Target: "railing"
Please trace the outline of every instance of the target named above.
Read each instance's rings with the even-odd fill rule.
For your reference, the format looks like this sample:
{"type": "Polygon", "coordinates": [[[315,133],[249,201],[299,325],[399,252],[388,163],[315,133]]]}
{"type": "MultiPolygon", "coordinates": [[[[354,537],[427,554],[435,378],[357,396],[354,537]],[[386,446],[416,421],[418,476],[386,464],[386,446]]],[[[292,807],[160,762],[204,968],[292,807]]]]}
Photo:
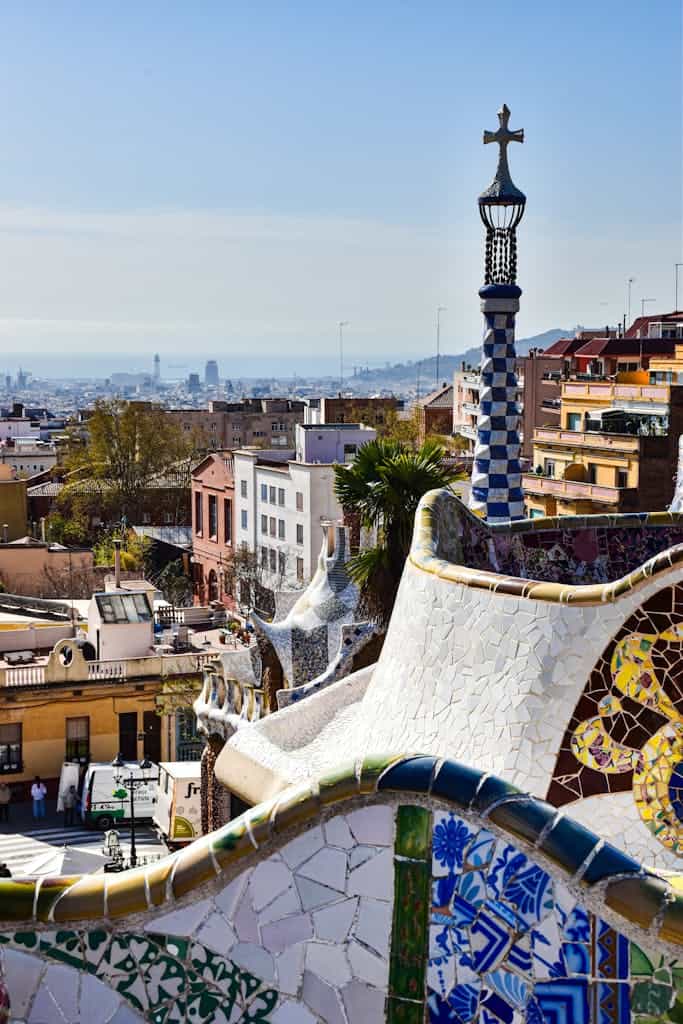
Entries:
{"type": "Polygon", "coordinates": [[[626,499],[635,496],[637,489],[629,488],[620,488],[579,481],[565,480],[559,480],[534,474],[525,474],[522,481],[524,490],[533,493],[572,499],[585,499],[597,502],[613,504],[620,504],[626,499]]]}
{"type": "Polygon", "coordinates": [[[583,383],[572,381],[562,383],[562,399],[585,398],[607,401],[618,399],[634,401],[650,401],[668,404],[670,397],[670,389],[668,385],[637,385],[617,384],[609,382],[583,383]]]}
{"type": "Polygon", "coordinates": [[[470,402],[462,401],[462,407],[463,411],[471,415],[477,416],[479,412],[479,405],[470,402]]]}
{"type": "MultiPolygon", "coordinates": [[[[5,670],[6,677],[5,686],[33,686],[45,684],[45,665],[29,665],[9,668],[5,670]]],[[[0,679],[1,681],[2,670],[0,670],[0,679]]]]}
{"type": "Polygon", "coordinates": [[[216,651],[193,651],[189,653],[161,655],[138,658],[85,662],[85,669],[77,661],[71,666],[63,666],[58,673],[47,664],[0,668],[0,686],[17,687],[41,686],[56,682],[76,683],[119,681],[147,678],[170,678],[174,676],[195,675],[201,674],[205,665],[218,656],[216,651]]]}
{"type": "Polygon", "coordinates": [[[465,424],[454,425],[454,432],[462,436],[475,441],[477,437],[477,429],[473,426],[465,424]]]}
{"type": "Polygon", "coordinates": [[[200,761],[204,748],[204,743],[200,740],[192,742],[185,742],[178,744],[176,752],[176,757],[178,761],[200,761]]]}
{"type": "Polygon", "coordinates": [[[633,453],[637,453],[640,447],[638,438],[607,434],[575,431],[567,431],[557,428],[538,428],[534,430],[533,439],[534,444],[550,443],[581,447],[588,447],[633,453]]]}

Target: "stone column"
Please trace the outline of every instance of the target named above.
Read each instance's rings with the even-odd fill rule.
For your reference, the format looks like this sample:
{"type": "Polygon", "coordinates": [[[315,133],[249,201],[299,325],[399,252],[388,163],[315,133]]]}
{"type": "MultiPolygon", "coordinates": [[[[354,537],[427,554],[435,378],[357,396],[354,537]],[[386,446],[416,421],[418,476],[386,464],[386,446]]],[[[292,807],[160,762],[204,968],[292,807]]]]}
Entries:
{"type": "Polygon", "coordinates": [[[514,339],[515,315],[519,308],[520,288],[513,284],[490,284],[480,288],[481,308],[485,318],[478,421],[470,501],[472,511],[492,524],[521,519],[525,517],[520,464],[520,409],[517,397],[518,384],[515,369],[516,356],[514,339]]]}

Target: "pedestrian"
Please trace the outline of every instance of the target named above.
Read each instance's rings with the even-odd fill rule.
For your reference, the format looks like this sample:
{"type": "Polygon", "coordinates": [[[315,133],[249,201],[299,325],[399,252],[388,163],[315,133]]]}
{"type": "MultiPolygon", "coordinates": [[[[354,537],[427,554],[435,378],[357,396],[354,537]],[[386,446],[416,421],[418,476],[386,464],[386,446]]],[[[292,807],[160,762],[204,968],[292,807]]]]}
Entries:
{"type": "Polygon", "coordinates": [[[76,787],[72,783],[62,797],[64,812],[64,826],[73,826],[75,822],[74,818],[77,799],[76,787]]]}
{"type": "Polygon", "coordinates": [[[36,821],[45,817],[46,811],[46,805],[45,800],[47,792],[46,786],[41,780],[40,776],[36,776],[33,784],[31,788],[31,795],[33,803],[33,819],[36,821]]]}
{"type": "Polygon", "coordinates": [[[9,819],[9,806],[11,799],[11,790],[7,783],[4,781],[0,781],[0,822],[8,823],[9,819]]]}
{"type": "Polygon", "coordinates": [[[3,861],[0,865],[0,878],[11,878],[12,875],[10,870],[3,861]]]}

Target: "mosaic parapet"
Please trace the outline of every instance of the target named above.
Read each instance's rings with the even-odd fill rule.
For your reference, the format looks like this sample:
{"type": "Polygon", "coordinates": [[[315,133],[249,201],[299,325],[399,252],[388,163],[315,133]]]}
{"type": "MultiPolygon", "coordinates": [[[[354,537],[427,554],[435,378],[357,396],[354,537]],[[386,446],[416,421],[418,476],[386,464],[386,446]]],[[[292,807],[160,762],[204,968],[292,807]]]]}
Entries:
{"type": "Polygon", "coordinates": [[[449,490],[431,491],[424,496],[417,511],[410,560],[415,567],[447,581],[507,596],[586,606],[613,603],[648,581],[683,565],[683,515],[669,512],[540,518],[493,525],[482,523],[449,490]],[[577,547],[590,557],[577,559],[575,552],[577,547]],[[624,566],[631,567],[623,576],[613,577],[624,566]],[[638,564],[642,552],[651,555],[638,564]],[[544,544],[535,544],[541,537],[544,544]]]}
{"type": "Polygon", "coordinates": [[[312,783],[290,788],[277,797],[254,808],[222,828],[160,862],[119,875],[90,875],[71,877],[0,880],[0,918],[4,926],[65,924],[80,921],[112,921],[172,908],[173,903],[200,891],[205,884],[221,877],[227,882],[238,870],[277,849],[280,843],[322,819],[328,812],[384,799],[410,796],[442,803],[533,850],[536,857],[552,866],[568,884],[579,887],[583,899],[621,929],[643,932],[646,938],[673,948],[683,945],[683,898],[675,881],[656,875],[552,806],[522,792],[498,778],[453,761],[427,756],[374,757],[344,767],[312,783]]]}

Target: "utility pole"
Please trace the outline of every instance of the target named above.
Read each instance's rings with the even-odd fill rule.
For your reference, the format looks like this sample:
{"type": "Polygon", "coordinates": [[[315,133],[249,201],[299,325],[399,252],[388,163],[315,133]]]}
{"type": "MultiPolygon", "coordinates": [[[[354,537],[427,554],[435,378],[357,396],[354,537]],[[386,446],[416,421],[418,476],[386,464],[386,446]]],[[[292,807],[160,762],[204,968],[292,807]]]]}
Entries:
{"type": "Polygon", "coordinates": [[[436,387],[438,390],[440,383],[440,318],[441,312],[446,311],[447,307],[443,306],[438,306],[436,310],[436,369],[435,373],[436,381],[436,387]]]}
{"type": "Polygon", "coordinates": [[[338,321],[339,341],[340,374],[340,397],[343,390],[344,373],[343,352],[343,328],[349,325],[349,321],[338,321]]]}

